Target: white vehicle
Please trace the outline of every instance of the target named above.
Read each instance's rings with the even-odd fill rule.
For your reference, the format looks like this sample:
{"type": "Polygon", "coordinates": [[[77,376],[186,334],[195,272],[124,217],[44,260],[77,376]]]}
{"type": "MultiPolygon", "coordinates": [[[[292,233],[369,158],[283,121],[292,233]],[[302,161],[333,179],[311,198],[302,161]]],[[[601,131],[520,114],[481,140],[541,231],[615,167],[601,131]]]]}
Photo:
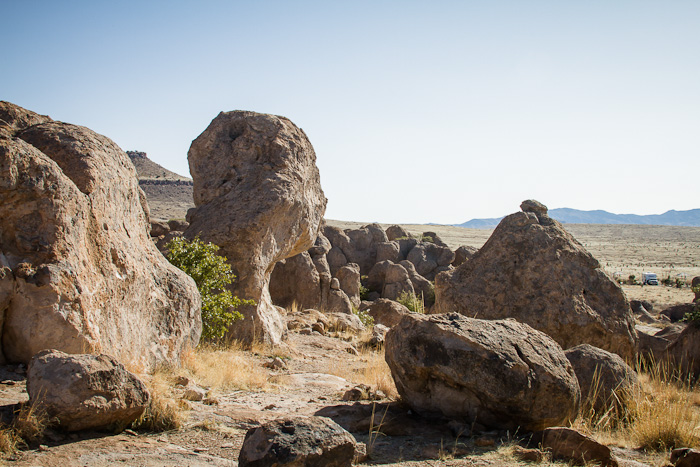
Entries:
{"type": "Polygon", "coordinates": [[[656,274],[651,272],[643,272],[642,277],[642,284],[645,285],[657,285],[659,284],[658,279],[656,274]]]}

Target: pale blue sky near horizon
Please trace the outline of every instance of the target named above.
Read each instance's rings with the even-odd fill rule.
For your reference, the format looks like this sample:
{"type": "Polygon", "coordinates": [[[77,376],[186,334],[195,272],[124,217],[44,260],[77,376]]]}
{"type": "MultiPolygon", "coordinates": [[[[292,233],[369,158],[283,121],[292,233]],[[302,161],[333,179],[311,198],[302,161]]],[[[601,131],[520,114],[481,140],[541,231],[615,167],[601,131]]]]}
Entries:
{"type": "Polygon", "coordinates": [[[123,1],[119,2],[0,0],[0,38],[4,47],[0,78],[0,98],[58,120],[84,125],[111,138],[125,150],[145,150],[152,160],[178,173],[189,176],[187,161],[188,146],[220,111],[245,110],[284,115],[305,130],[316,151],[323,189],[329,201],[325,217],[332,219],[389,223],[461,223],[472,218],[497,217],[517,210],[521,200],[535,198],[552,208],[601,209],[617,213],[652,214],[700,207],[700,2],[694,1],[409,1],[123,1]]]}

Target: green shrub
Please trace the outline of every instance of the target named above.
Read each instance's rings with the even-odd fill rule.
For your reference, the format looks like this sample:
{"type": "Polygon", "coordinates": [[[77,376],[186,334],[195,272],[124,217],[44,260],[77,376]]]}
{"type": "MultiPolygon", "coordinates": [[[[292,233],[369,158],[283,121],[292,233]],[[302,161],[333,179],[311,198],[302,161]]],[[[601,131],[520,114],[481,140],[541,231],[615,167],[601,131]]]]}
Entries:
{"type": "Polygon", "coordinates": [[[370,291],[364,284],[365,284],[369,276],[365,275],[361,275],[361,281],[359,291],[360,299],[363,300],[368,300],[370,291]]]}
{"type": "MultiPolygon", "coordinates": [[[[695,324],[696,325],[700,325],[700,301],[696,301],[694,304],[693,310],[685,314],[682,320],[683,321],[695,324]]],[[[692,287],[692,291],[697,294],[700,290],[700,286],[692,287]]]]}
{"type": "Polygon", "coordinates": [[[234,321],[243,317],[236,309],[242,305],[255,305],[254,301],[240,299],[225,288],[235,280],[235,276],[226,262],[226,258],[217,254],[219,247],[211,243],[204,243],[198,237],[189,242],[183,237],[176,237],[166,245],[168,251],[166,256],[171,263],[193,278],[200,292],[202,300],[202,340],[218,341],[223,338],[230,324],[234,321]]]}
{"type": "Polygon", "coordinates": [[[424,301],[422,295],[420,298],[413,292],[402,291],[396,300],[399,303],[403,305],[411,311],[418,313],[425,314],[425,306],[424,301]]]}
{"type": "Polygon", "coordinates": [[[365,327],[370,328],[374,326],[374,320],[367,310],[360,310],[353,306],[352,310],[354,314],[358,317],[365,327]]]}

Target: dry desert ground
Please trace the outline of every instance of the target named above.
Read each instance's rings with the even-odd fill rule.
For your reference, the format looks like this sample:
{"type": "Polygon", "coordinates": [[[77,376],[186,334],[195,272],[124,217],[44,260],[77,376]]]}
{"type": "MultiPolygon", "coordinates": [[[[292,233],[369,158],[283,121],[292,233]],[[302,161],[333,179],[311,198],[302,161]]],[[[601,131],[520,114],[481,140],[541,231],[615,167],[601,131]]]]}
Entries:
{"type": "MultiPolygon", "coordinates": [[[[260,422],[286,415],[326,415],[354,428],[356,438],[370,447],[372,456],[362,465],[409,466],[523,466],[532,464],[516,460],[512,454],[515,438],[513,433],[490,432],[469,436],[452,433],[442,422],[434,423],[416,417],[399,400],[381,351],[362,349],[362,336],[335,334],[320,336],[293,333],[283,349],[257,348],[250,351],[200,349],[189,354],[182,368],[167,370],[153,376],[147,376],[154,397],[173,409],[181,419],[180,426],[160,432],[128,430],[119,434],[88,432],[65,434],[52,431],[16,454],[6,455],[0,462],[15,466],[93,466],[116,465],[161,466],[235,466],[246,431],[260,422]],[[209,391],[209,403],[180,401],[183,390],[175,385],[176,376],[186,376],[209,391]],[[383,391],[388,397],[374,403],[367,400],[356,402],[342,400],[343,392],[357,384],[364,384],[383,391]],[[264,367],[275,357],[281,357],[286,367],[273,369],[264,367]]],[[[610,274],[620,271],[624,277],[650,269],[658,274],[692,278],[700,273],[700,228],[643,226],[566,225],[567,229],[596,256],[610,274]]],[[[640,451],[634,434],[610,435],[588,427],[595,436],[610,446],[626,466],[664,466],[668,460],[668,451],[654,452],[640,451]]],[[[412,235],[434,230],[451,248],[464,244],[480,248],[487,240],[492,231],[443,226],[405,225],[412,235]]],[[[629,298],[651,300],[657,308],[692,300],[692,292],[687,288],[623,286],[629,298]]],[[[0,377],[0,399],[6,411],[27,400],[23,368],[3,367],[0,377]]],[[[684,410],[697,411],[700,398],[696,391],[683,395],[684,410]]],[[[328,224],[350,229],[367,223],[332,221],[328,224]]],[[[546,460],[538,465],[566,466],[571,464],[546,460]]],[[[586,429],[585,423],[578,422],[577,428],[586,429]]]]}

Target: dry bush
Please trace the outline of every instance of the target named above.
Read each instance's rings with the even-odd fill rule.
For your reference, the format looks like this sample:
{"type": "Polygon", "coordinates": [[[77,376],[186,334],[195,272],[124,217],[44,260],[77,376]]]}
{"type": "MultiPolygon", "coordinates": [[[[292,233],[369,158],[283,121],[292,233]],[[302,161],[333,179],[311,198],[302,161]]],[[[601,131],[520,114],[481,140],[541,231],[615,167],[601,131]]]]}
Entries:
{"type": "MultiPolygon", "coordinates": [[[[234,345],[227,348],[208,346],[202,346],[184,353],[182,359],[182,371],[202,385],[215,389],[242,389],[249,390],[253,389],[264,390],[269,387],[268,374],[255,359],[239,346],[234,345]]],[[[267,354],[271,352],[275,356],[286,356],[284,350],[270,351],[268,347],[252,348],[253,353],[267,354]]]]}
{"type": "Polygon", "coordinates": [[[150,395],[149,403],[144,412],[132,425],[133,428],[146,431],[157,432],[167,431],[180,429],[183,425],[186,417],[178,402],[173,396],[172,387],[169,382],[172,373],[167,370],[157,370],[146,382],[150,395]]]}
{"type": "Polygon", "coordinates": [[[630,408],[633,412],[632,421],[628,427],[629,435],[636,445],[646,450],[664,450],[680,447],[696,447],[700,445],[700,410],[695,403],[698,399],[697,390],[689,382],[678,377],[679,372],[659,363],[653,363],[640,370],[641,388],[635,396],[630,408]]]}

